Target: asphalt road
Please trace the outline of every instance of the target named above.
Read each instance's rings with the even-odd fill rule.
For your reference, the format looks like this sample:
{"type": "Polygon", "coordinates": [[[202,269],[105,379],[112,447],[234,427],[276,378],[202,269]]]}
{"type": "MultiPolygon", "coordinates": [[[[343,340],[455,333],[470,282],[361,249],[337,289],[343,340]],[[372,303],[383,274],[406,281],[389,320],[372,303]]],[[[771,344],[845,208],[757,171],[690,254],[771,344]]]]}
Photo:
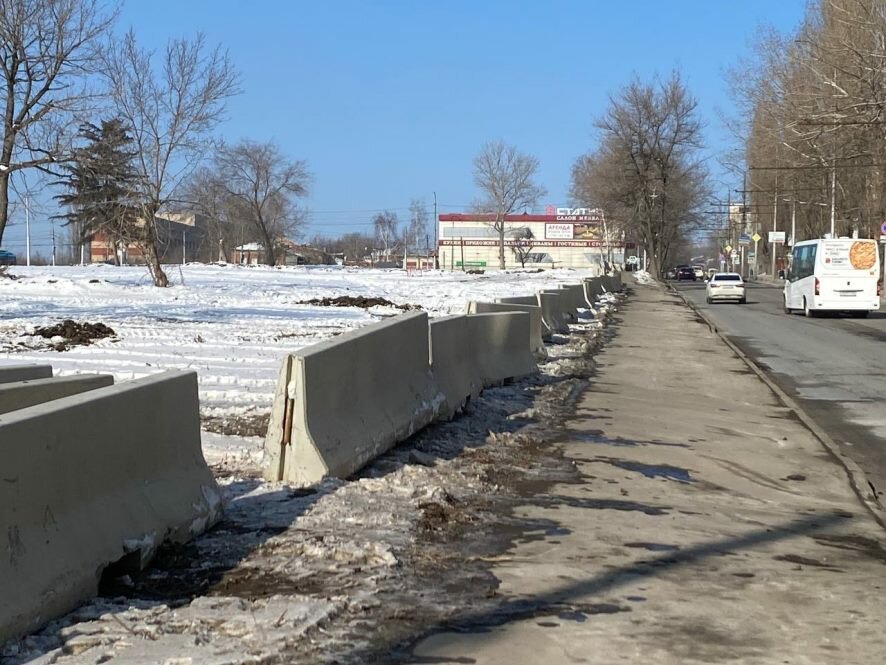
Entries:
{"type": "MultiPolygon", "coordinates": [[[[782,289],[763,285],[749,285],[746,305],[726,303],[706,305],[704,282],[674,285],[695,304],[706,312],[731,339],[769,373],[779,386],[800,403],[807,412],[862,468],[882,501],[886,501],[886,312],[872,313],[868,319],[853,319],[836,316],[808,319],[799,314],[787,315],[782,312],[782,289]]],[[[723,377],[723,390],[728,393],[730,377],[723,377]]]]}

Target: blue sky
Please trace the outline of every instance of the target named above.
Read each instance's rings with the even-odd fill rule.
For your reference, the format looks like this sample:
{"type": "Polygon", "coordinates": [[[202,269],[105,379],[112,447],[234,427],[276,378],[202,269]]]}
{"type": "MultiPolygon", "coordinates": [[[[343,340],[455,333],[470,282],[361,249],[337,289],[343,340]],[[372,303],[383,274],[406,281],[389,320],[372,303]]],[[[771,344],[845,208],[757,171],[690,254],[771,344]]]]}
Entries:
{"type": "MultiPolygon", "coordinates": [[[[761,22],[788,31],[801,20],[806,0],[574,1],[340,1],[315,2],[275,0],[129,0],[121,12],[120,31],[132,26],[144,46],[161,47],[169,37],[204,32],[210,43],[223,43],[240,71],[243,93],[228,104],[228,118],[218,131],[228,139],[275,140],[289,156],[307,161],[315,179],[305,203],[312,211],[309,231],[335,235],[352,230],[367,230],[374,211],[393,208],[404,219],[411,198],[423,198],[431,208],[435,190],[440,212],[458,212],[477,196],[471,177],[471,160],[485,141],[500,138],[540,158],[539,180],[550,192],[541,203],[566,205],[572,161],[594,145],[593,119],[604,111],[609,96],[635,74],[645,78],[679,68],[699,101],[712,154],[723,147],[726,135],[715,110],[730,105],[724,73],[745,53],[761,22]]],[[[35,211],[35,247],[48,255],[48,207],[35,211]]],[[[21,213],[3,243],[16,251],[22,246],[21,213]]]]}

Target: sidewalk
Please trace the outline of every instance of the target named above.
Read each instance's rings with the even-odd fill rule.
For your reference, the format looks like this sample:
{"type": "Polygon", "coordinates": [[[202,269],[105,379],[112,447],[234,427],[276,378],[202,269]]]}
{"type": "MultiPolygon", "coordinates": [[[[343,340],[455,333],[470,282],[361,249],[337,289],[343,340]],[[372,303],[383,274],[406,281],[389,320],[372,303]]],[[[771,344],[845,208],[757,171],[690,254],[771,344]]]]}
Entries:
{"type": "Polygon", "coordinates": [[[578,482],[557,484],[547,493],[529,498],[515,513],[559,525],[536,539],[525,539],[497,561],[492,571],[500,581],[498,610],[464,615],[453,631],[428,635],[414,649],[414,663],[643,663],[668,664],[733,662],[762,664],[879,663],[886,651],[886,593],[884,533],[851,491],[843,468],[832,462],[821,445],[679,300],[656,286],[632,286],[634,294],[622,309],[617,334],[598,356],[598,375],[580,402],[561,449],[579,472],[578,482]]]}

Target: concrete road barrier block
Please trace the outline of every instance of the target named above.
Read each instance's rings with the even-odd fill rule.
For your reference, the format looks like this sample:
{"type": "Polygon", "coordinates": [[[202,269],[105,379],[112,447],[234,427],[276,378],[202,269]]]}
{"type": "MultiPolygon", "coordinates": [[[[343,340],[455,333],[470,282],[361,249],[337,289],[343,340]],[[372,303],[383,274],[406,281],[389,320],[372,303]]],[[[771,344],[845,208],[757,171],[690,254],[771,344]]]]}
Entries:
{"type": "Polygon", "coordinates": [[[562,287],[557,288],[555,292],[561,295],[561,309],[565,319],[570,322],[576,322],[578,319],[578,309],[574,301],[574,297],[571,291],[562,287]]]}
{"type": "MultiPolygon", "coordinates": [[[[500,298],[496,299],[496,302],[508,304],[516,304],[534,306],[540,306],[537,295],[531,296],[517,296],[500,298]]],[[[542,335],[543,339],[549,338],[552,333],[556,332],[547,323],[542,314],[542,335]]]]}
{"type": "Polygon", "coordinates": [[[588,306],[585,300],[584,293],[584,288],[582,284],[569,284],[567,285],[561,285],[559,289],[567,294],[567,301],[576,312],[580,309],[587,309],[588,306]]]}
{"type": "Polygon", "coordinates": [[[507,380],[529,375],[537,371],[537,364],[528,344],[530,320],[529,314],[524,312],[498,312],[494,313],[474,314],[468,316],[472,337],[477,347],[476,358],[484,386],[499,385],[507,380]]]}
{"type": "Polygon", "coordinates": [[[588,303],[592,306],[597,299],[602,296],[605,291],[603,287],[603,277],[596,277],[594,278],[584,280],[585,295],[588,303]]]}
{"type": "Polygon", "coordinates": [[[5,413],[96,389],[113,385],[113,375],[79,375],[31,380],[12,383],[0,384],[0,414],[5,413]]]}
{"type": "Polygon", "coordinates": [[[284,361],[273,409],[274,417],[283,421],[271,423],[265,443],[264,472],[266,478],[303,486],[316,483],[329,476],[346,477],[432,421],[441,407],[443,397],[436,388],[430,371],[428,317],[424,311],[406,314],[344,334],[328,341],[305,348],[284,361]]]}
{"type": "Polygon", "coordinates": [[[539,357],[545,358],[547,354],[544,344],[543,337],[546,333],[542,320],[541,307],[536,304],[530,305],[496,302],[492,303],[477,301],[472,301],[468,303],[467,314],[518,311],[524,312],[530,315],[529,336],[528,343],[530,352],[539,357]]]}
{"type": "Polygon", "coordinates": [[[540,291],[537,295],[537,302],[541,308],[543,321],[551,333],[569,334],[569,329],[567,317],[565,310],[566,308],[562,292],[558,291],[540,291]]]}
{"type": "Polygon", "coordinates": [[[475,398],[484,386],[477,359],[478,347],[473,337],[468,318],[464,316],[449,316],[429,320],[429,339],[431,371],[437,388],[444,398],[439,411],[440,418],[449,418],[456,414],[465,404],[469,398],[475,398]]]}
{"type": "Polygon", "coordinates": [[[496,299],[497,302],[510,304],[537,305],[537,297],[533,295],[527,296],[519,296],[505,297],[496,299]]]}
{"type": "Polygon", "coordinates": [[[221,496],[202,455],[196,373],[169,372],[52,401],[0,416],[0,459],[3,465],[0,486],[0,533],[4,542],[0,555],[0,642],[36,629],[96,594],[102,571],[113,562],[142,568],[165,539],[182,542],[204,531],[221,516],[221,496]]]}
{"type": "Polygon", "coordinates": [[[0,365],[0,384],[28,380],[42,379],[52,377],[52,369],[50,365],[22,364],[18,365],[0,365]]]}

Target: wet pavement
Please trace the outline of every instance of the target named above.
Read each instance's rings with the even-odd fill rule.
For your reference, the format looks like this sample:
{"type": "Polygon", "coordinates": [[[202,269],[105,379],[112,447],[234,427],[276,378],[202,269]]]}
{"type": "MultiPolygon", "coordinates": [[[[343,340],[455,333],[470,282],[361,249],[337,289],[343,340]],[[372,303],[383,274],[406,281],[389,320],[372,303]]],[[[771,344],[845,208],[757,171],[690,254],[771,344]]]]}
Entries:
{"type": "Polygon", "coordinates": [[[886,617],[884,532],[851,490],[845,471],[762,383],[675,297],[656,287],[633,286],[633,295],[621,311],[616,335],[597,357],[597,371],[553,448],[572,473],[542,485],[546,470],[538,470],[538,486],[527,485],[508,513],[518,523],[536,521],[544,527],[487,560],[497,584],[487,601],[458,612],[444,623],[429,627],[390,663],[653,663],[665,665],[691,663],[881,663],[886,644],[882,629],[886,617]]]}
{"type": "Polygon", "coordinates": [[[808,320],[799,313],[787,316],[783,311],[783,294],[781,285],[751,285],[748,290],[748,303],[742,306],[726,304],[707,305],[704,301],[705,285],[692,283],[675,285],[680,292],[715,322],[719,329],[760,365],[785,392],[800,403],[809,415],[840,447],[841,453],[850,457],[861,467],[873,492],[886,495],[886,416],[882,407],[886,379],[886,311],[875,312],[865,319],[856,319],[832,313],[808,320]]]}

